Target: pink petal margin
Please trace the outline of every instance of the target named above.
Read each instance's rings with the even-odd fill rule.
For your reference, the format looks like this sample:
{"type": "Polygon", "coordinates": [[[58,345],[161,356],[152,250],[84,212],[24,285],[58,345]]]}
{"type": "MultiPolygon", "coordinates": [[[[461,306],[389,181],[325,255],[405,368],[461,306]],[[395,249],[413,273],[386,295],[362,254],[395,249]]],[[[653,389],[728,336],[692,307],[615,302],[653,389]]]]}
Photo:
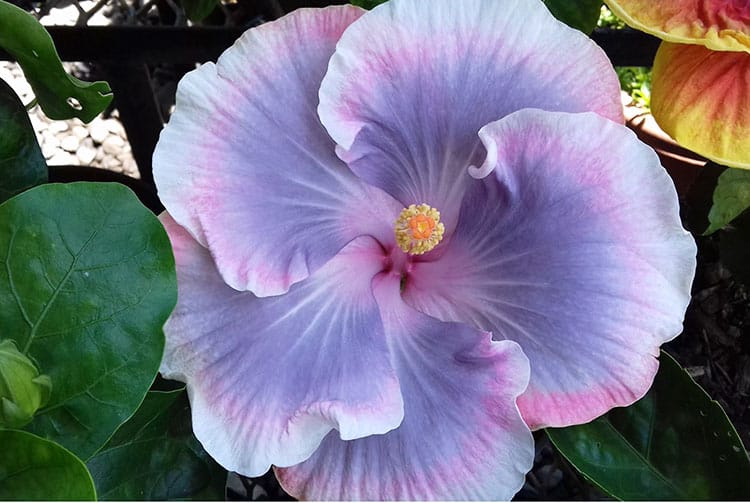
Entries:
{"type": "Polygon", "coordinates": [[[484,179],[476,180],[464,200],[456,230],[437,259],[416,264],[405,286],[405,298],[414,308],[445,321],[460,321],[493,333],[494,338],[512,340],[520,344],[531,365],[531,383],[517,403],[531,429],[586,423],[614,407],[631,404],[648,391],[658,367],[659,346],[680,334],[696,264],[696,247],[693,238],[682,228],[676,191],[654,152],[625,127],[591,113],[573,114],[527,109],[487,125],[479,133],[488,153],[484,179]]]}
{"type": "Polygon", "coordinates": [[[210,251],[225,282],[237,290],[249,290],[259,296],[280,295],[323,265],[351,240],[363,234],[380,235],[392,233],[390,226],[402,206],[361,182],[335,154],[335,145],[321,125],[315,112],[318,102],[317,92],[334,47],[344,29],[365,11],[352,6],[335,6],[322,9],[300,9],[280,19],[249,30],[219,58],[218,64],[207,63],[187,75],[179,84],[175,111],[161,135],[154,156],[154,176],[162,202],[175,220],[210,251]],[[370,207],[389,213],[387,218],[372,218],[370,207]],[[362,201],[373,201],[363,209],[362,201]]]}
{"type": "Polygon", "coordinates": [[[161,370],[165,377],[186,382],[191,404],[194,433],[210,455],[226,468],[250,476],[260,476],[273,464],[281,466],[293,465],[307,459],[330,431],[347,440],[387,432],[401,424],[404,406],[396,374],[391,365],[383,326],[370,283],[382,266],[382,248],[369,236],[356,239],[309,279],[293,287],[287,295],[263,298],[231,289],[222,281],[209,254],[165,213],[161,217],[174,248],[178,280],[178,304],[165,326],[166,344],[161,370]]]}
{"type": "Polygon", "coordinates": [[[320,88],[319,116],[352,170],[369,183],[382,189],[405,205],[427,203],[439,209],[447,226],[452,227],[467,182],[466,169],[482,161],[482,147],[476,135],[481,127],[519,109],[530,107],[571,112],[594,111],[614,121],[623,122],[618,79],[605,53],[586,36],[556,20],[539,0],[392,0],[373,9],[352,24],[342,35],[320,88]]]}
{"type": "Polygon", "coordinates": [[[280,482],[289,493],[298,498],[318,500],[508,500],[522,487],[527,471],[532,467],[534,452],[532,435],[520,416],[515,399],[525,389],[528,378],[528,362],[518,346],[510,341],[492,342],[489,334],[461,324],[440,322],[411,309],[399,298],[399,276],[383,274],[376,278],[374,285],[405,403],[405,417],[401,426],[389,433],[346,442],[330,434],[310,459],[299,465],[275,470],[280,482]]]}

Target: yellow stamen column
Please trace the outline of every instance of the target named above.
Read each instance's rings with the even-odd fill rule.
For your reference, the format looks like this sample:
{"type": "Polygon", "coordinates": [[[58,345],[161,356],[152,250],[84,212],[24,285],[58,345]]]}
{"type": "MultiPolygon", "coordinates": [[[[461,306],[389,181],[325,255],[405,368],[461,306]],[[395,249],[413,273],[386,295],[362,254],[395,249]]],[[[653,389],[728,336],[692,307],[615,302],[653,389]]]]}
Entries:
{"type": "Polygon", "coordinates": [[[413,255],[421,255],[435,248],[442,239],[445,231],[444,224],[440,222],[440,215],[439,211],[426,204],[412,205],[402,210],[394,225],[396,241],[399,247],[406,253],[413,255]]]}

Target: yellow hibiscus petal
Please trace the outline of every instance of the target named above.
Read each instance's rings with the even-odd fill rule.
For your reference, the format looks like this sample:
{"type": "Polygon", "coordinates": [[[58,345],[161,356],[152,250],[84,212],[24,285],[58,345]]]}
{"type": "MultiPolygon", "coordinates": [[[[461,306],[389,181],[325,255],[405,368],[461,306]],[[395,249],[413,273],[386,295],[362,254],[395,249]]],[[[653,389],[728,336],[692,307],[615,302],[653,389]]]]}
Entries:
{"type": "Polygon", "coordinates": [[[674,138],[679,144],[723,165],[746,169],[750,169],[750,54],[742,52],[717,52],[698,45],[688,45],[663,42],[657,53],[653,69],[651,104],[652,114],[662,129],[674,138]]]}
{"type": "Polygon", "coordinates": [[[750,51],[750,3],[745,0],[605,0],[610,9],[625,22],[631,26],[671,42],[687,44],[699,44],[715,50],[726,51],[750,51]]]}

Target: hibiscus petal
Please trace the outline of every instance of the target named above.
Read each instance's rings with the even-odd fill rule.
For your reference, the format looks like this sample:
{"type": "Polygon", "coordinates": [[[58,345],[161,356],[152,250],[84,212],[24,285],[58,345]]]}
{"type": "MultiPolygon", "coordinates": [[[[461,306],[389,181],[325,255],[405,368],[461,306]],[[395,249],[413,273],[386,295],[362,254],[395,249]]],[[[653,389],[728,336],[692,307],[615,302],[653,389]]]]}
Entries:
{"type": "MultiPolygon", "coordinates": [[[[348,5],[319,9],[303,9],[249,31],[214,64],[208,63],[186,76],[179,85],[175,112],[162,134],[154,156],[154,174],[162,202],[173,217],[210,250],[226,283],[239,290],[249,290],[260,296],[280,294],[325,263],[353,238],[362,234],[383,232],[378,220],[362,215],[361,201],[374,198],[378,206],[389,206],[384,194],[373,194],[335,155],[335,146],[316,117],[317,90],[341,32],[364,11],[348,5]]],[[[385,223],[391,223],[401,206],[393,202],[395,215],[385,223]]]]}
{"type": "Polygon", "coordinates": [[[320,90],[319,117],[339,147],[339,154],[359,176],[400,200],[404,205],[426,203],[441,210],[448,230],[457,213],[467,167],[481,161],[482,149],[476,135],[482,126],[524,107],[566,111],[594,111],[622,123],[619,83],[606,55],[589,38],[554,19],[540,1],[512,0],[501,2],[494,0],[391,0],[366,14],[347,29],[336,48],[320,90]]]}
{"type": "Polygon", "coordinates": [[[613,407],[632,404],[648,390],[658,366],[659,346],[680,333],[696,262],[695,242],[681,226],[675,190],[653,151],[626,128],[592,114],[568,114],[525,109],[488,125],[479,133],[489,153],[497,161],[488,177],[477,181],[465,198],[456,232],[437,261],[417,263],[405,285],[405,298],[417,309],[444,320],[463,321],[493,332],[494,337],[518,342],[531,362],[531,379],[528,391],[519,398],[519,408],[530,427],[561,426],[587,422],[613,407]]]}
{"type": "Polygon", "coordinates": [[[415,311],[404,304],[399,295],[399,277],[382,275],[375,280],[375,292],[382,314],[405,402],[405,417],[401,426],[389,434],[345,442],[330,434],[309,460],[297,466],[275,470],[280,481],[289,493],[299,498],[315,500],[448,500],[509,500],[520,488],[533,461],[533,438],[520,416],[515,401],[528,382],[528,362],[516,344],[508,341],[492,342],[489,334],[458,323],[443,323],[415,311]]]}
{"type": "Polygon", "coordinates": [[[631,26],[672,42],[688,44],[700,44],[716,50],[727,51],[747,51],[750,47],[750,5],[747,1],[706,0],[607,0],[606,3],[615,14],[631,26]]]}
{"type": "Polygon", "coordinates": [[[382,248],[370,237],[358,238],[306,281],[294,286],[286,296],[261,298],[229,288],[220,277],[208,253],[165,213],[162,218],[175,250],[178,278],[178,305],[164,328],[167,340],[161,371],[165,376],[186,382],[191,401],[194,433],[208,451],[223,467],[252,477],[266,472],[272,463],[283,466],[298,463],[309,457],[329,431],[335,427],[346,440],[386,432],[399,425],[404,412],[398,382],[389,359],[383,327],[370,283],[382,264],[382,248]]]}
{"type": "Polygon", "coordinates": [[[750,86],[750,54],[743,52],[716,52],[697,45],[674,44],[665,42],[661,44],[654,63],[651,106],[654,117],[660,126],[680,144],[721,164],[750,170],[750,86]]]}

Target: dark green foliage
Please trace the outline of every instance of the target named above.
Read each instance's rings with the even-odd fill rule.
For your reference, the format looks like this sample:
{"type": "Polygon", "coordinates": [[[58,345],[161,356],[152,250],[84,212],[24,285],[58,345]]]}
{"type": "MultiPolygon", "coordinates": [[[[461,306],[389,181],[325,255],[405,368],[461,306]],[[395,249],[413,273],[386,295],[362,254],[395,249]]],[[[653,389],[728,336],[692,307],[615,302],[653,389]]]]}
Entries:
{"type": "Polygon", "coordinates": [[[203,449],[192,433],[189,407],[186,392],[182,389],[169,392],[149,392],[140,408],[128,422],[121,426],[104,448],[87,463],[95,479],[99,498],[103,500],[165,500],[170,499],[223,500],[227,473],[203,449]]]}
{"type": "Polygon", "coordinates": [[[745,499],[750,495],[750,460],[736,431],[719,404],[711,399],[670,356],[662,352],[660,368],[652,388],[643,399],[627,408],[618,408],[587,424],[560,429],[547,429],[549,437],[567,459],[592,481],[614,497],[625,500],[722,500],[745,499]]]}
{"type": "Polygon", "coordinates": [[[93,455],[138,407],[157,373],[164,345],[162,326],[176,303],[176,280],[171,246],[165,231],[154,215],[141,204],[130,190],[120,184],[75,183],[41,185],[0,204],[0,261],[6,265],[0,269],[0,325],[3,337],[14,341],[20,351],[34,360],[40,372],[49,375],[53,384],[52,394],[46,407],[39,410],[28,429],[41,436],[54,440],[84,459],[93,455]]]}
{"type": "Polygon", "coordinates": [[[8,84],[0,79],[0,146],[0,203],[29,188],[47,181],[47,167],[25,107],[8,84]]]}
{"type": "Polygon", "coordinates": [[[587,34],[591,33],[597,25],[601,10],[602,0],[543,0],[545,4],[554,16],[566,24],[587,34]]]}

